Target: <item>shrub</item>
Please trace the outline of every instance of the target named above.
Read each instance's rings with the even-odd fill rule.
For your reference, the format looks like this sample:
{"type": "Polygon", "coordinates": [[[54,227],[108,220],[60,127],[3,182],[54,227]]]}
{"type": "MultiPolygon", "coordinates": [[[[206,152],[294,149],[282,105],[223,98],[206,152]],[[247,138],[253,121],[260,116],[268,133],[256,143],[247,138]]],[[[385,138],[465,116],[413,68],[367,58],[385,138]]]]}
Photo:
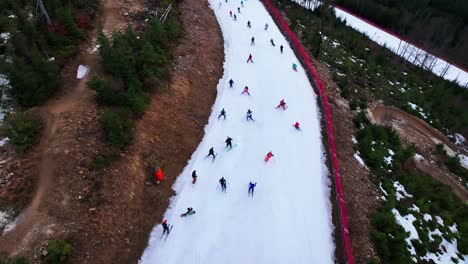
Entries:
{"type": "Polygon", "coordinates": [[[132,136],[131,131],[132,133],[132,125],[131,121],[126,118],[122,118],[121,116],[114,113],[110,111],[106,111],[101,118],[101,122],[103,126],[105,133],[107,144],[112,148],[122,149],[128,145],[130,141],[132,136]]]}
{"type": "Polygon", "coordinates": [[[361,128],[364,125],[370,124],[370,122],[366,116],[365,112],[361,111],[353,118],[353,122],[357,128],[361,128]]]}
{"type": "Polygon", "coordinates": [[[120,104],[122,100],[122,96],[116,90],[112,88],[112,83],[109,81],[105,79],[97,78],[93,78],[93,79],[87,82],[87,86],[92,89],[96,91],[96,100],[98,104],[103,105],[111,106],[114,105],[118,105],[120,104]]]}
{"type": "Polygon", "coordinates": [[[59,68],[53,63],[41,57],[36,49],[31,50],[30,62],[20,58],[14,58],[12,67],[10,67],[9,74],[10,83],[12,88],[11,91],[12,96],[16,99],[21,106],[29,107],[43,103],[58,89],[59,79],[58,81],[59,72],[59,68]]]}
{"type": "Polygon", "coordinates": [[[9,115],[6,118],[1,131],[2,136],[9,138],[9,142],[15,146],[18,151],[23,152],[27,150],[34,144],[38,141],[43,125],[42,121],[26,113],[19,113],[15,114],[9,115]]]}
{"type": "Polygon", "coordinates": [[[48,253],[46,259],[48,264],[60,264],[65,262],[71,250],[71,245],[65,241],[61,240],[52,240],[48,241],[47,251],[48,253]]]}

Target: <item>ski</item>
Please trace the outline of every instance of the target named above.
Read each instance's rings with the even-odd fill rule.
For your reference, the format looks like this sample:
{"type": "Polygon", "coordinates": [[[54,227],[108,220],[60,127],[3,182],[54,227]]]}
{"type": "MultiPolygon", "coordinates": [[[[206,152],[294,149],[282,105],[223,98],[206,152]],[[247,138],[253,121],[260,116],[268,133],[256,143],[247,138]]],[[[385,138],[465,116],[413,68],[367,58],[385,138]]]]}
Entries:
{"type": "Polygon", "coordinates": [[[169,235],[173,227],[173,225],[171,225],[168,232],[166,234],[165,240],[166,242],[167,238],[169,235]]]}
{"type": "Polygon", "coordinates": [[[226,147],[225,150],[226,148],[226,152],[228,152],[237,146],[237,144],[234,145],[230,148],[226,147]]]}
{"type": "Polygon", "coordinates": [[[293,125],[292,125],[296,130],[301,131],[303,130],[301,128],[297,128],[293,125]]]}

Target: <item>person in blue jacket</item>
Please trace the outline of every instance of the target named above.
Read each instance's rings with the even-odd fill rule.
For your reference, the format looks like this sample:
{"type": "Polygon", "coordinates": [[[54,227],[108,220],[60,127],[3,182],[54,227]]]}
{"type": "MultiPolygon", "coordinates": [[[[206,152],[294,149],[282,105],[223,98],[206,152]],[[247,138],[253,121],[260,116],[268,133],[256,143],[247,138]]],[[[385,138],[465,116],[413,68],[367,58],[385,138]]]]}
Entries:
{"type": "Polygon", "coordinates": [[[253,197],[254,191],[254,189],[257,183],[253,183],[252,180],[249,184],[248,195],[253,197]]]}

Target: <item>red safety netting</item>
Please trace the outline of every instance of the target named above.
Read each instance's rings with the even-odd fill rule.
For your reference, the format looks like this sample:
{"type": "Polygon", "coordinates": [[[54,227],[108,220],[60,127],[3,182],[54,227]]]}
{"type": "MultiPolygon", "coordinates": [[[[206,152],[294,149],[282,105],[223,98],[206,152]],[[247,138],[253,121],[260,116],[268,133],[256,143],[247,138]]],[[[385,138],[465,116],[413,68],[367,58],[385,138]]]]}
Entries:
{"type": "Polygon", "coordinates": [[[354,260],[348,226],[348,217],[344,202],[341,183],[338,163],[335,148],[335,143],[333,133],[333,127],[331,117],[330,109],[328,104],[327,97],[323,84],[311,62],[309,57],[305,49],[299,41],[289,26],[283,19],[277,9],[271,4],[270,0],[262,0],[271,13],[273,17],[292,43],[292,44],[304,63],[306,68],[312,76],[318,89],[319,97],[320,97],[325,115],[328,138],[330,149],[332,165],[335,181],[335,186],[337,195],[338,209],[340,217],[342,241],[347,264],[354,264],[354,260]]]}

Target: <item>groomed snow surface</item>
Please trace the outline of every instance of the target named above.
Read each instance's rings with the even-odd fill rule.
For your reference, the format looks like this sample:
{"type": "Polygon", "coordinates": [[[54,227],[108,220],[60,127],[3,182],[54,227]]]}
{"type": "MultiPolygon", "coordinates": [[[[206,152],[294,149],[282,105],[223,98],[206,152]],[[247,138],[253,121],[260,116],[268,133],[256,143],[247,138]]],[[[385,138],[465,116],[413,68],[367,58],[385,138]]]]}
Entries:
{"type": "Polygon", "coordinates": [[[202,141],[173,187],[177,193],[164,217],[174,226],[167,240],[161,239],[162,227],[158,224],[152,231],[148,247],[141,258],[140,263],[183,264],[187,263],[222,264],[334,263],[334,242],[332,237],[333,227],[331,213],[329,180],[321,141],[320,116],[316,97],[303,69],[284,38],[261,3],[256,0],[244,0],[244,7],[240,6],[240,1],[211,0],[210,3],[220,24],[224,38],[225,48],[224,75],[218,85],[218,95],[202,141]],[[221,192],[218,181],[222,176],[228,180],[227,193],[221,192]],[[254,198],[248,197],[248,185],[250,181],[257,182],[254,198]],[[226,152],[224,142],[227,136],[233,138],[234,149],[226,152]],[[245,116],[248,109],[252,109],[255,122],[247,122],[245,116]],[[183,218],[179,216],[192,206],[196,214],[183,218]],[[218,156],[212,164],[212,157],[205,158],[212,146],[218,156]],[[275,108],[281,99],[285,99],[288,108],[284,110],[275,108]],[[275,156],[267,163],[263,162],[265,154],[271,150],[275,156]],[[197,170],[198,178],[196,184],[192,185],[191,172],[197,170]],[[226,109],[227,119],[217,119],[222,108],[226,109]],[[291,124],[300,121],[302,132],[296,131],[291,124]],[[249,87],[250,96],[241,94],[245,86],[249,87]],[[253,55],[253,63],[246,63],[249,53],[253,55]],[[235,82],[233,88],[229,88],[228,81],[232,78],[235,82]],[[229,14],[230,10],[238,17],[236,22],[229,14]],[[298,64],[298,72],[292,70],[292,63],[298,64]],[[285,47],[282,55],[279,49],[281,43],[285,47]],[[251,37],[255,37],[255,46],[251,46],[251,37]],[[252,29],[247,28],[247,20],[251,21],[252,29]],[[270,39],[274,40],[276,47],[270,45],[270,39]],[[265,23],[269,24],[268,30],[264,30],[265,23]],[[236,12],[239,4],[241,13],[236,12]]]}

